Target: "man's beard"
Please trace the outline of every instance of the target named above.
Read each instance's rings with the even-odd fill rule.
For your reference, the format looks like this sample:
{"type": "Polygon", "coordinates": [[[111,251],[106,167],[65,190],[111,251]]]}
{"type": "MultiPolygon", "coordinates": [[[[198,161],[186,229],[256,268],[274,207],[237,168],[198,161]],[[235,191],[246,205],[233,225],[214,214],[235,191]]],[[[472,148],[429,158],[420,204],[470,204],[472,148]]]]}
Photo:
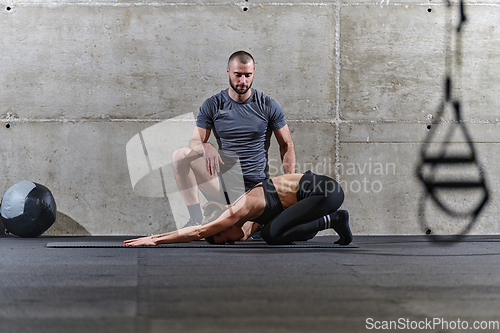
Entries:
{"type": "Polygon", "coordinates": [[[253,83],[253,79],[252,81],[248,87],[243,91],[239,90],[237,90],[236,86],[233,85],[230,79],[229,81],[230,85],[234,92],[235,92],[240,95],[242,95],[246,94],[251,87],[253,83]]]}

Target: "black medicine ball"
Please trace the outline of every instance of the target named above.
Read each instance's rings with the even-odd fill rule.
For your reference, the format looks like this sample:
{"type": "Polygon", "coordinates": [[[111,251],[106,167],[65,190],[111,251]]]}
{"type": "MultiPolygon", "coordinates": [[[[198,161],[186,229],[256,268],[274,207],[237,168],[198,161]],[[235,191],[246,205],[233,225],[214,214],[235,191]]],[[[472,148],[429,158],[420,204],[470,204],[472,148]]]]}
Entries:
{"type": "Polygon", "coordinates": [[[56,221],[56,203],[49,189],[42,185],[28,181],[21,181],[7,190],[2,199],[0,210],[1,220],[5,228],[6,232],[21,237],[37,237],[44,233],[56,221]]]}

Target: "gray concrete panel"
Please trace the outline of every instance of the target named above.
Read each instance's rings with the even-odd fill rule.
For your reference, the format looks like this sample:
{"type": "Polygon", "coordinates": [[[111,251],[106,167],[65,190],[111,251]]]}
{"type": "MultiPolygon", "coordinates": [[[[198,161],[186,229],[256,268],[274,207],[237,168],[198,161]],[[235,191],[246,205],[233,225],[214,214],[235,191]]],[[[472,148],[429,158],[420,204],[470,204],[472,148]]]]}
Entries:
{"type": "Polygon", "coordinates": [[[340,107],[343,119],[364,120],[392,120],[425,119],[429,109],[433,110],[439,101],[444,70],[443,44],[444,34],[444,11],[441,6],[429,14],[424,7],[389,6],[381,8],[377,6],[350,6],[341,8],[341,71],[340,75],[341,91],[340,107]],[[427,64],[424,59],[433,59],[427,64]]]}
{"type": "Polygon", "coordinates": [[[468,23],[464,26],[463,45],[463,59],[462,80],[457,82],[457,86],[461,88],[459,92],[462,97],[462,102],[464,106],[463,113],[464,119],[471,119],[476,121],[487,120],[494,122],[499,122],[500,96],[500,92],[498,88],[498,77],[500,77],[500,68],[498,65],[500,62],[500,33],[497,23],[500,17],[500,7],[497,5],[486,5],[482,6],[467,6],[468,23]]]}
{"type": "MultiPolygon", "coordinates": [[[[447,39],[447,8],[443,6],[436,6],[429,12],[425,6],[370,6],[344,6],[341,10],[341,95],[341,111],[343,119],[364,120],[425,120],[428,114],[435,112],[443,96],[444,86],[445,43],[447,39]]],[[[454,74],[455,96],[462,96],[464,119],[496,121],[499,102],[495,84],[498,73],[497,59],[500,46],[500,39],[495,25],[500,13],[497,6],[472,6],[467,6],[468,20],[463,29],[462,44],[462,78],[454,74]]],[[[452,15],[456,18],[459,9],[455,9],[452,15]]]]}
{"type": "Polygon", "coordinates": [[[122,7],[131,6],[207,6],[222,6],[229,5],[241,8],[243,10],[244,7],[251,8],[265,6],[274,6],[277,4],[281,6],[321,6],[335,4],[337,2],[331,0],[314,2],[310,1],[293,0],[263,1],[254,2],[243,0],[237,1],[223,0],[219,1],[211,0],[141,0],[137,1],[129,0],[60,0],[56,1],[44,0],[20,0],[16,1],[11,1],[10,6],[12,7],[16,5],[24,6],[33,5],[42,5],[54,7],[56,6],[75,5],[102,6],[118,6],[122,7]]]}
{"type": "MultiPolygon", "coordinates": [[[[293,121],[288,124],[290,129],[291,135],[295,145],[296,158],[297,162],[296,169],[296,173],[302,173],[310,170],[319,174],[324,174],[330,176],[334,176],[336,144],[335,133],[335,125],[331,123],[325,123],[307,122],[293,121]]],[[[272,138],[269,156],[270,176],[275,176],[283,174],[282,166],[279,152],[279,148],[275,139],[272,138]]]]}
{"type": "Polygon", "coordinates": [[[30,180],[47,186],[52,192],[57,204],[58,216],[53,228],[57,228],[59,234],[65,234],[72,231],[77,234],[147,234],[175,229],[175,224],[172,220],[168,198],[146,198],[138,196],[133,192],[127,164],[125,145],[138,132],[152,124],[138,123],[83,122],[79,123],[46,122],[44,123],[14,123],[10,129],[3,128],[0,134],[3,144],[1,164],[3,172],[1,188],[2,194],[12,185],[22,180],[30,180]]]}
{"type": "Polygon", "coordinates": [[[12,114],[22,118],[55,118],[59,119],[98,118],[167,118],[188,112],[196,112],[205,98],[227,87],[226,61],[231,53],[244,48],[256,56],[257,70],[254,87],[278,100],[293,118],[329,118],[334,97],[334,65],[332,59],[334,40],[334,6],[257,6],[246,12],[234,4],[210,6],[188,4],[176,6],[140,6],[136,7],[104,6],[20,6],[2,14],[4,18],[0,23],[4,36],[3,42],[4,60],[0,66],[2,84],[0,115],[12,114]]]}
{"type": "Polygon", "coordinates": [[[414,162],[418,158],[415,149],[416,145],[391,144],[341,143],[339,172],[340,178],[339,182],[343,188],[346,195],[344,206],[350,213],[350,223],[353,234],[422,234],[416,219],[417,213],[416,207],[417,200],[420,196],[419,185],[414,174],[414,162]]]}
{"type": "MultiPolygon", "coordinates": [[[[416,1],[414,0],[398,0],[396,1],[392,0],[386,1],[388,0],[342,0],[342,5],[345,6],[370,5],[376,5],[381,7],[394,6],[392,5],[401,6],[399,5],[408,6],[422,6],[433,9],[437,6],[446,6],[448,1],[442,0],[416,1]]],[[[463,2],[468,8],[472,5],[486,5],[497,4],[500,2],[497,0],[469,0],[463,2]]],[[[455,6],[459,6],[460,0],[450,0],[449,3],[455,6]]]]}

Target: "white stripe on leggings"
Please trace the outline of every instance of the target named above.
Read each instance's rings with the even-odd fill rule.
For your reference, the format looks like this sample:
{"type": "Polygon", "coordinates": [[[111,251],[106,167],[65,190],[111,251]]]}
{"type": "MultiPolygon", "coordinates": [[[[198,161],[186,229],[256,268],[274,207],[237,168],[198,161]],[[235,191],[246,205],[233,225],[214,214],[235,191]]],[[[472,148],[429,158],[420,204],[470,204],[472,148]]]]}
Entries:
{"type": "Polygon", "coordinates": [[[324,216],[325,220],[325,225],[326,229],[332,228],[331,227],[331,219],[329,215],[325,215],[327,216],[324,216]]]}

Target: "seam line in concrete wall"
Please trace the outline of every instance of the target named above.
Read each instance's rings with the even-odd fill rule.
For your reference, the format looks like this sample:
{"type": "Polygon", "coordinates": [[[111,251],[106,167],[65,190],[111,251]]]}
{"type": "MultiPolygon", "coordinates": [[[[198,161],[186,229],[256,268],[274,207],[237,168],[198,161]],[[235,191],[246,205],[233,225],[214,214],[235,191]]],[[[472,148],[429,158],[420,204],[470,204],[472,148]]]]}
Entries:
{"type": "Polygon", "coordinates": [[[64,119],[52,118],[0,118],[0,122],[5,123],[47,123],[53,122],[70,123],[82,123],[87,122],[91,123],[108,122],[121,122],[154,123],[167,121],[170,122],[193,122],[193,119],[163,119],[159,118],[151,119],[131,119],[109,118],[68,118],[64,119]]]}
{"type": "MultiPolygon", "coordinates": [[[[410,141],[412,140],[404,141],[375,141],[370,140],[370,142],[368,142],[360,140],[361,141],[343,141],[343,144],[357,144],[361,145],[380,144],[388,144],[386,145],[399,144],[405,145],[412,144],[416,144],[418,145],[424,143],[433,143],[440,144],[444,142],[434,142],[430,141],[418,140],[410,141]]],[[[500,144],[500,142],[486,141],[472,141],[474,145],[479,144],[486,144],[491,145],[500,144]]],[[[465,141],[458,141],[454,142],[451,143],[455,144],[463,144],[468,143],[465,141]]]]}
{"type": "MultiPolygon", "coordinates": [[[[420,120],[352,120],[330,119],[287,119],[287,122],[292,123],[320,123],[343,124],[353,124],[357,125],[374,124],[434,124],[438,125],[443,124],[458,124],[457,120],[444,120],[437,122],[438,121],[420,120]]],[[[498,120],[493,121],[485,120],[462,120],[461,123],[468,124],[500,124],[500,120],[496,119],[498,120]]]]}
{"type": "MultiPolygon", "coordinates": [[[[426,3],[418,2],[420,3],[414,2],[401,2],[395,3],[391,2],[387,3],[385,0],[379,3],[365,3],[361,2],[357,3],[344,3],[341,5],[346,7],[353,6],[380,6],[381,8],[385,7],[394,6],[420,6],[426,7],[445,6],[448,4],[444,3],[426,3]]],[[[465,5],[468,6],[492,6],[496,7],[500,6],[500,3],[478,2],[470,3],[472,2],[466,2],[465,5]]],[[[452,6],[459,6],[459,3],[455,1],[452,1],[452,6]]]]}
{"type": "MultiPolygon", "coordinates": [[[[73,123],[82,123],[86,122],[93,123],[106,122],[141,123],[174,122],[193,122],[193,119],[166,119],[162,118],[146,119],[132,119],[110,118],[85,118],[81,119],[73,118],[68,119],[48,118],[0,118],[0,122],[5,123],[46,123],[50,122],[73,123]]],[[[443,124],[455,124],[460,123],[454,120],[446,120],[438,122],[434,121],[418,120],[352,120],[330,119],[287,119],[287,123],[328,123],[333,125],[346,124],[364,125],[369,124],[434,124],[438,125],[443,124]]],[[[491,124],[493,125],[500,124],[500,119],[495,120],[462,120],[461,123],[468,124],[491,124]]]]}
{"type": "Polygon", "coordinates": [[[335,54],[335,64],[334,62],[335,70],[335,137],[335,154],[334,173],[336,181],[340,181],[339,162],[340,164],[340,127],[339,125],[341,121],[340,98],[340,76],[341,56],[340,51],[341,47],[340,34],[340,13],[341,7],[338,3],[342,0],[337,0],[334,14],[335,26],[335,40],[334,44],[335,54]]]}
{"type": "Polygon", "coordinates": [[[434,124],[438,125],[443,124],[456,124],[460,123],[469,124],[500,124],[500,119],[494,120],[476,120],[472,119],[470,120],[460,120],[462,121],[450,120],[433,121],[425,120],[340,120],[339,123],[356,124],[360,125],[365,124],[434,124]]]}
{"type": "Polygon", "coordinates": [[[149,171],[150,173],[152,170],[152,168],[150,160],[144,140],[142,133],[143,132],[139,132],[139,136],[140,140],[143,150],[144,155],[146,158],[147,163],[149,171]]]}
{"type": "MultiPolygon", "coordinates": [[[[9,1],[8,5],[14,7],[27,7],[31,6],[42,7],[84,6],[119,7],[134,7],[149,6],[156,7],[189,6],[205,7],[214,6],[234,6],[239,7],[244,6],[249,8],[253,8],[263,6],[301,6],[305,7],[318,6],[356,6],[377,6],[381,7],[396,6],[421,6],[425,7],[434,6],[446,6],[446,3],[433,3],[411,2],[392,2],[384,0],[379,3],[353,2],[349,3],[313,2],[287,3],[289,2],[278,3],[270,2],[271,3],[261,2],[257,3],[239,2],[225,2],[203,3],[199,3],[181,2],[177,3],[151,2],[147,3],[141,2],[132,3],[126,2],[102,2],[98,1],[66,2],[53,3],[39,2],[21,2],[9,1]]],[[[466,6],[484,6],[499,7],[500,3],[478,2],[467,2],[466,6]]],[[[453,5],[458,5],[458,2],[454,2],[453,5]]]]}
{"type": "Polygon", "coordinates": [[[142,7],[146,6],[157,7],[194,6],[199,7],[222,6],[234,6],[239,7],[244,6],[249,8],[253,8],[263,6],[295,6],[299,7],[326,6],[332,6],[332,3],[318,3],[312,2],[290,3],[256,3],[240,2],[218,3],[166,3],[156,2],[142,3],[114,2],[92,2],[63,2],[55,3],[33,2],[19,2],[10,4],[10,6],[29,7],[29,6],[46,7],[80,6],[123,7],[142,7]]]}
{"type": "Polygon", "coordinates": [[[164,197],[168,197],[165,181],[163,174],[163,171],[161,166],[159,169],[160,176],[163,192],[164,197]]]}

